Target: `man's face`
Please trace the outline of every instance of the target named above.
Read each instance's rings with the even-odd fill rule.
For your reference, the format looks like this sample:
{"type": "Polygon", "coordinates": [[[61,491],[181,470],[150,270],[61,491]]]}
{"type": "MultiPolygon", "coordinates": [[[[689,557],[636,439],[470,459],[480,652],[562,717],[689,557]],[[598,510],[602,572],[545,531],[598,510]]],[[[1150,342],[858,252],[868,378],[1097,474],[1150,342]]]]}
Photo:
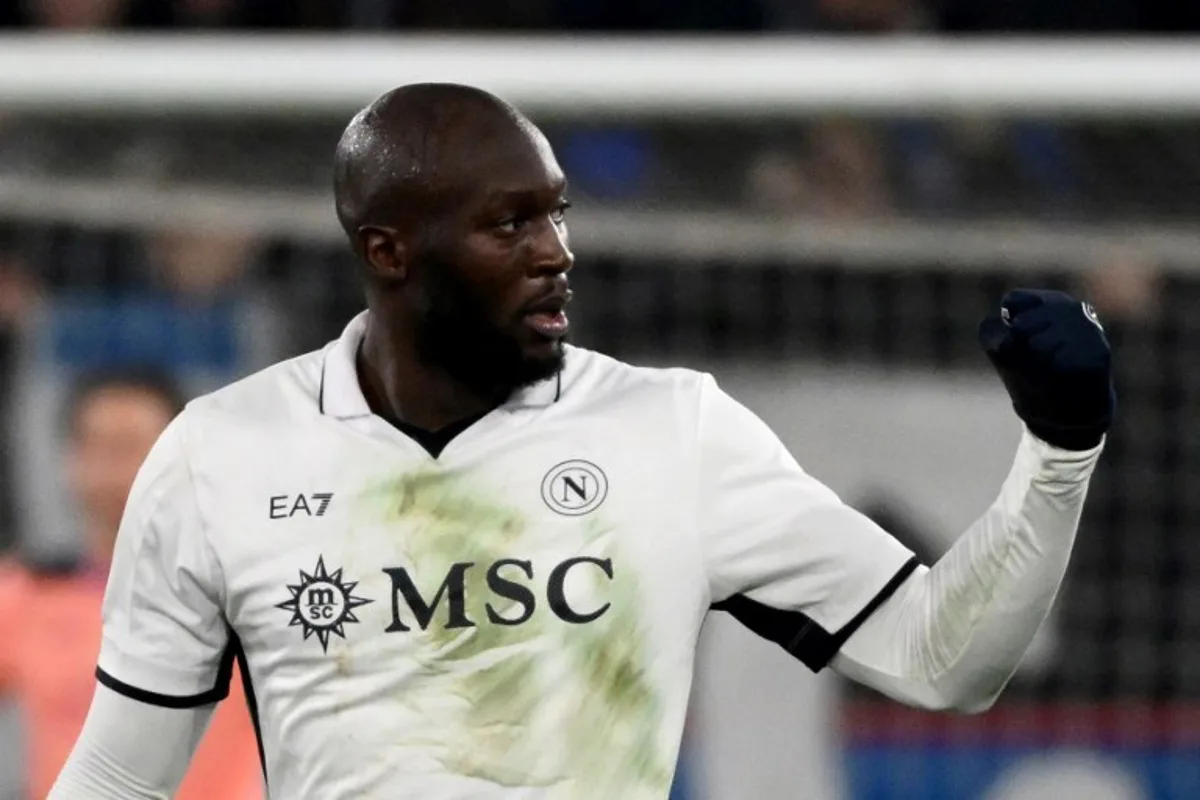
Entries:
{"type": "Polygon", "coordinates": [[[412,304],[418,320],[418,349],[425,360],[445,368],[453,377],[477,389],[504,393],[555,375],[562,366],[562,347],[569,325],[563,309],[570,297],[567,274],[573,263],[564,219],[566,182],[547,142],[537,131],[518,130],[494,140],[481,142],[477,152],[457,163],[451,183],[458,202],[430,231],[413,260],[412,304]]]}
{"type": "MultiPolygon", "coordinates": [[[[69,450],[69,479],[89,536],[115,536],[134,478],[153,445],[171,419],[171,409],[163,399],[143,388],[115,386],[101,389],[87,396],[78,408],[72,427],[69,450]]],[[[101,550],[111,547],[111,542],[93,541],[92,546],[101,550]]]]}

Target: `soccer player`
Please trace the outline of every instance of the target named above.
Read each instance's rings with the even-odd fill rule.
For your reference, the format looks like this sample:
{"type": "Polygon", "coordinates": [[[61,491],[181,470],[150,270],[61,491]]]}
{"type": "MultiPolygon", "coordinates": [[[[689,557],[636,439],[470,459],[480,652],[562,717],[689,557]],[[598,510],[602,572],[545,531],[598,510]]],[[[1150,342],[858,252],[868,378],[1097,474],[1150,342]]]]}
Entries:
{"type": "MultiPolygon", "coordinates": [[[[73,393],[66,417],[69,486],[80,513],[85,555],[75,564],[0,564],[0,696],[15,701],[21,711],[27,751],[25,785],[28,798],[45,798],[68,756],[85,719],[95,685],[93,674],[101,637],[101,610],[105,578],[126,501],[138,470],[151,447],[183,405],[181,395],[168,379],[154,372],[139,370],[107,373],[83,380],[73,393]]],[[[250,800],[263,797],[252,724],[245,708],[231,703],[219,709],[178,795],[193,800],[250,800]]]]}
{"type": "Polygon", "coordinates": [[[1017,291],[980,331],[1027,428],[998,497],[945,556],[927,569],[894,539],[805,472],[764,424],[702,373],[636,368],[567,344],[570,254],[565,220],[567,183],[543,134],[514,108],[480,89],[423,83],[391,90],[353,118],[336,149],[335,210],[361,268],[367,309],[324,349],[290,360],[190,404],[162,436],[141,470],[124,519],[107,591],[96,695],[87,723],[51,797],[55,800],[168,797],[237,659],[257,718],[270,797],[289,800],[384,798],[666,798],[685,716],[698,631],[711,608],[725,609],[816,671],[826,666],[902,701],[926,708],[978,711],[996,700],[1046,613],[1064,573],[1088,483],[1113,411],[1108,345],[1086,306],[1056,292],[1017,291]]]}

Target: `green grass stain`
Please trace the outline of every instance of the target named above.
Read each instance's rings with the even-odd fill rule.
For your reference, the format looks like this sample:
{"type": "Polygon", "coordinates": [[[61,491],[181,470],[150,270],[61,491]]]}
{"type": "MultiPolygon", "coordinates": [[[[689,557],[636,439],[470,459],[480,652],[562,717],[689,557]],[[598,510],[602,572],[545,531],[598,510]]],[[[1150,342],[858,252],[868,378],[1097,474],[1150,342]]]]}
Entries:
{"type": "Polygon", "coordinates": [[[454,563],[474,562],[466,574],[466,612],[477,627],[445,630],[445,599],[428,630],[404,634],[419,637],[422,677],[406,688],[403,702],[412,709],[440,709],[427,714],[435,723],[412,734],[411,744],[434,749],[447,771],[511,787],[553,787],[569,798],[666,797],[673,777],[673,763],[657,742],[663,705],[644,671],[646,645],[638,616],[639,590],[635,575],[620,558],[615,532],[596,516],[578,521],[578,537],[569,554],[613,558],[614,578],[611,582],[597,569],[583,568],[609,610],[592,624],[574,625],[558,619],[546,606],[546,580],[556,563],[543,553],[555,543],[531,526],[524,514],[463,479],[430,469],[404,475],[365,491],[360,508],[376,521],[394,527],[414,583],[429,601],[454,563]],[[520,611],[518,604],[491,595],[486,584],[487,567],[504,557],[534,561],[535,579],[529,582],[515,567],[504,574],[532,588],[538,605],[529,620],[518,626],[494,625],[487,620],[486,603],[510,619],[520,611]]]}

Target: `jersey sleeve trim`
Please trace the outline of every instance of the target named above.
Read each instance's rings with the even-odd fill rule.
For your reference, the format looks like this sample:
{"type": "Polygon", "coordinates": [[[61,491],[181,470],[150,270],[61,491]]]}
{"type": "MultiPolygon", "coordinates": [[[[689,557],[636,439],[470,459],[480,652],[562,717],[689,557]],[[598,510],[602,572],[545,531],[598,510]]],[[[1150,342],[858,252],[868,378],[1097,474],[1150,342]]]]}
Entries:
{"type": "Polygon", "coordinates": [[[726,611],[753,632],[763,638],[776,643],[814,672],[818,672],[826,666],[850,637],[904,582],[918,567],[919,561],[914,555],[904,564],[860,612],[836,632],[828,632],[803,612],[778,609],[758,602],[740,594],[732,596],[712,606],[714,610],[726,611]]]}
{"type": "Polygon", "coordinates": [[[147,690],[125,683],[100,667],[96,666],[95,675],[98,682],[108,688],[131,699],[151,705],[168,708],[185,709],[214,704],[224,700],[229,694],[237,646],[232,641],[223,653],[219,667],[215,685],[210,689],[200,693],[189,695],[177,695],[165,694],[147,690]]]}

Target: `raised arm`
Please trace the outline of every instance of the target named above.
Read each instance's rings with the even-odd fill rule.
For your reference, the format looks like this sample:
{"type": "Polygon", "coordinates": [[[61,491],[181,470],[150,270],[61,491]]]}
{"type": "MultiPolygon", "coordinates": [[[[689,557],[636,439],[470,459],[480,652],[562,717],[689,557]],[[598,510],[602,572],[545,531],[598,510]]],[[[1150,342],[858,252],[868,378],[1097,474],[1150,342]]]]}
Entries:
{"type": "Polygon", "coordinates": [[[989,707],[1010,678],[1049,611],[1064,576],[1087,490],[1115,406],[1107,341],[1091,309],[1059,292],[1017,291],[1005,298],[1001,315],[984,321],[980,329],[981,343],[1000,374],[1027,429],[998,499],[931,569],[920,569],[848,639],[834,663],[835,669],[894,698],[922,706],[973,711],[989,707]]]}
{"type": "Polygon", "coordinates": [[[715,608],[726,610],[761,636],[773,640],[815,670],[832,661],[837,671],[906,703],[925,707],[974,711],[988,707],[1009,680],[1050,607],[1064,575],[1090,478],[1114,410],[1108,343],[1089,308],[1065,295],[1048,292],[1016,292],[1004,300],[1004,313],[981,325],[981,341],[1001,376],[1027,429],[999,498],[932,569],[917,566],[888,534],[804,473],[762,423],[719,391],[712,391],[700,414],[701,531],[715,608]]]}
{"type": "Polygon", "coordinates": [[[1066,570],[1089,478],[1101,448],[1078,452],[1056,449],[1026,433],[998,499],[930,569],[921,566],[849,637],[832,663],[835,671],[907,704],[928,708],[974,712],[991,706],[1011,677],[1049,611],[1066,570]]]}

